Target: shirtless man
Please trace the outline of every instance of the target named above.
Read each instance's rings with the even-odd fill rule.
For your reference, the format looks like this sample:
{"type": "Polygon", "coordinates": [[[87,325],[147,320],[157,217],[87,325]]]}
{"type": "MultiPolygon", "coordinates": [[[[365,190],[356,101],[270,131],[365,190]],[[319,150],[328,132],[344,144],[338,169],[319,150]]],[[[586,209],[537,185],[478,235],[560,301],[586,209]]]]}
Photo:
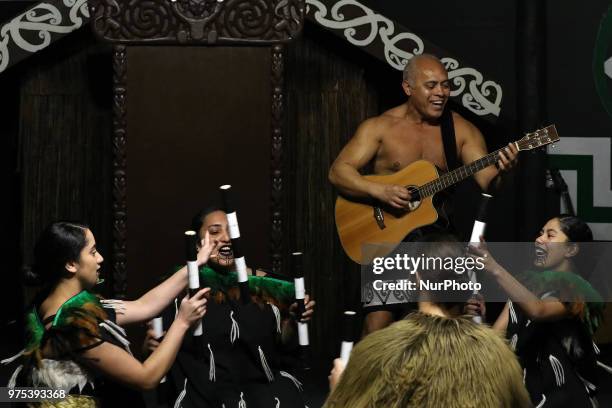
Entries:
{"type": "MultiPolygon", "coordinates": [[[[362,123],[353,137],[342,150],[332,165],[329,174],[329,180],[345,195],[356,197],[371,197],[399,209],[408,208],[410,197],[408,190],[401,185],[385,184],[369,181],[362,177],[358,170],[374,160],[374,174],[384,175],[394,173],[414,162],[422,159],[430,161],[443,171],[448,170],[442,139],[440,121],[450,94],[450,82],[446,70],[438,58],[432,55],[424,54],[413,57],[404,69],[402,87],[408,98],[406,103],[393,108],[376,117],[370,118],[362,123]]],[[[483,135],[474,125],[453,111],[457,159],[468,164],[486,155],[487,150],[483,135]]],[[[509,144],[500,155],[496,166],[490,166],[475,174],[474,178],[483,191],[487,191],[492,181],[497,185],[500,180],[499,173],[509,171],[515,164],[518,151],[513,144],[509,144]]],[[[366,314],[364,334],[388,326],[393,320],[392,312],[385,310],[377,310],[366,314]]]]}

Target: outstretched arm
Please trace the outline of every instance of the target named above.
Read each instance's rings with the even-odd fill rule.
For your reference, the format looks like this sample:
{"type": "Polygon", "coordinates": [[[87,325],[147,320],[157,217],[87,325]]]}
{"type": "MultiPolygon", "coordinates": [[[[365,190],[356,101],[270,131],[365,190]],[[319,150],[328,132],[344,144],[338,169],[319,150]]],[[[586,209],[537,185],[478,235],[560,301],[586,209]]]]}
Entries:
{"type": "MultiPolygon", "coordinates": [[[[158,316],[171,301],[176,298],[187,285],[188,281],[188,275],[187,268],[183,267],[169,278],[146,293],[135,301],[123,301],[124,310],[117,310],[117,324],[122,325],[146,321],[158,316]]],[[[207,231],[198,254],[197,260],[198,266],[205,264],[217,244],[213,239],[212,243],[207,231]]]]}
{"type": "Polygon", "coordinates": [[[109,342],[105,342],[83,353],[92,367],[105,375],[134,388],[141,389],[153,389],[170,368],[175,359],[185,334],[191,325],[201,319],[205,313],[206,295],[210,289],[201,290],[191,298],[186,297],[182,300],[180,309],[176,319],[170,327],[164,338],[152,354],[142,363],[123,349],[109,342]]]}
{"type": "Polygon", "coordinates": [[[569,312],[565,305],[557,299],[550,297],[545,299],[540,299],[530,291],[508,272],[500,266],[491,272],[498,283],[506,292],[513,301],[518,304],[531,320],[558,320],[568,316],[569,312]]]}
{"type": "MultiPolygon", "coordinates": [[[[469,251],[478,256],[483,260],[484,268],[493,277],[514,303],[518,304],[531,320],[559,320],[569,315],[569,312],[565,305],[557,299],[550,297],[545,299],[541,299],[534,294],[504,268],[498,264],[488,251],[482,242],[480,247],[469,246],[469,251]]],[[[507,327],[507,305],[502,313],[501,318],[505,314],[506,318],[506,322],[500,321],[499,327],[507,327]]]]}

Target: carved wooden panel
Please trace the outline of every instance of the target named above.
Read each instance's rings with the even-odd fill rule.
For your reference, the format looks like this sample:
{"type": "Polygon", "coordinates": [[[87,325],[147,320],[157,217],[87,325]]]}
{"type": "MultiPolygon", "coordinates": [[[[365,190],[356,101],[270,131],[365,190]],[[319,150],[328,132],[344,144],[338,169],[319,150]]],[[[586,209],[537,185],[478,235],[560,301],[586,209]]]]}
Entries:
{"type": "Polygon", "coordinates": [[[126,118],[127,78],[127,51],[125,46],[119,45],[114,48],[113,57],[113,67],[114,71],[113,86],[113,151],[114,155],[113,166],[113,236],[114,240],[113,249],[113,289],[115,298],[124,298],[126,294],[127,280],[127,255],[126,250],[127,228],[127,179],[126,175],[127,153],[127,122],[126,118]]]}
{"type": "Polygon", "coordinates": [[[89,0],[92,25],[95,33],[103,40],[122,43],[144,43],[231,44],[270,44],[291,41],[301,30],[303,25],[304,7],[304,0],[89,0]]]}
{"type": "Polygon", "coordinates": [[[282,166],[282,148],[283,144],[282,131],[282,121],[284,105],[283,89],[284,50],[282,45],[277,45],[272,48],[272,70],[271,74],[272,86],[272,122],[271,165],[271,230],[270,251],[273,271],[277,273],[282,272],[283,250],[282,240],[283,232],[283,214],[282,197],[283,189],[282,166]]]}
{"type": "Polygon", "coordinates": [[[284,249],[283,245],[282,176],[282,144],[283,84],[283,48],[280,44],[292,40],[302,31],[305,9],[305,0],[92,0],[88,2],[93,31],[100,39],[114,43],[114,139],[113,183],[114,287],[115,297],[125,297],[127,287],[127,171],[127,94],[127,60],[128,50],[125,45],[139,46],[153,44],[186,45],[272,45],[270,79],[271,83],[270,196],[270,231],[269,252],[272,269],[278,272],[281,268],[284,249]]]}

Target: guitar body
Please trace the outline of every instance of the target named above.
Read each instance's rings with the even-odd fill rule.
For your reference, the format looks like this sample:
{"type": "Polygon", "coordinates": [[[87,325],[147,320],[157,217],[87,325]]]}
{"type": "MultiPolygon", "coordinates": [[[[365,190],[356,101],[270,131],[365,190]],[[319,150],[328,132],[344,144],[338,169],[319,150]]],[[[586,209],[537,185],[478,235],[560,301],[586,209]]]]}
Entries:
{"type": "MultiPolygon", "coordinates": [[[[436,193],[445,189],[487,167],[495,164],[499,159],[501,148],[471,163],[447,173],[440,177],[435,166],[424,160],[416,161],[400,171],[391,175],[381,176],[371,175],[364,178],[380,183],[402,185],[413,192],[409,210],[398,210],[386,207],[372,199],[349,199],[339,196],[336,202],[335,213],[336,224],[341,243],[346,253],[354,262],[364,265],[369,264],[374,257],[386,256],[396,248],[408,234],[417,228],[432,224],[438,220],[438,214],[433,202],[436,193]],[[426,190],[427,197],[421,198],[417,189],[425,184],[440,178],[438,183],[428,186],[426,190]],[[366,244],[379,244],[370,247],[366,244]],[[363,251],[365,245],[367,253],[363,251]]],[[[535,149],[558,141],[559,136],[554,125],[550,125],[527,134],[519,140],[513,143],[518,151],[535,149]]]]}
{"type": "MultiPolygon", "coordinates": [[[[434,205],[432,196],[414,201],[411,210],[399,210],[379,206],[383,205],[370,199],[349,199],[339,196],[336,202],[335,211],[335,217],[338,234],[345,253],[355,262],[364,265],[369,264],[374,257],[387,255],[412,231],[423,226],[433,224],[438,218],[438,213],[434,205]],[[377,221],[375,217],[375,207],[379,207],[383,216],[384,229],[377,221]],[[363,244],[385,244],[381,247],[369,247],[367,253],[362,252],[363,244]]],[[[424,160],[419,160],[394,174],[381,176],[377,175],[363,176],[368,180],[386,184],[393,184],[418,187],[439,178],[437,168],[429,162],[424,160]]]]}

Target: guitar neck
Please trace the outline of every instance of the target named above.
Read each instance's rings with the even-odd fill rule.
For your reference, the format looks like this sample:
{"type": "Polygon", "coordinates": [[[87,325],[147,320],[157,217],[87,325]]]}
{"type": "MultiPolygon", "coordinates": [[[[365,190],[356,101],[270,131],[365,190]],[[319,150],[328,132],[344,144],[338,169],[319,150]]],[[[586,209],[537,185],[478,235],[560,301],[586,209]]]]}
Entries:
{"type": "Polygon", "coordinates": [[[491,165],[495,164],[498,160],[499,153],[503,149],[499,149],[469,164],[456,169],[445,174],[435,180],[425,184],[419,188],[420,195],[422,198],[431,196],[471,176],[481,170],[491,165]]]}

